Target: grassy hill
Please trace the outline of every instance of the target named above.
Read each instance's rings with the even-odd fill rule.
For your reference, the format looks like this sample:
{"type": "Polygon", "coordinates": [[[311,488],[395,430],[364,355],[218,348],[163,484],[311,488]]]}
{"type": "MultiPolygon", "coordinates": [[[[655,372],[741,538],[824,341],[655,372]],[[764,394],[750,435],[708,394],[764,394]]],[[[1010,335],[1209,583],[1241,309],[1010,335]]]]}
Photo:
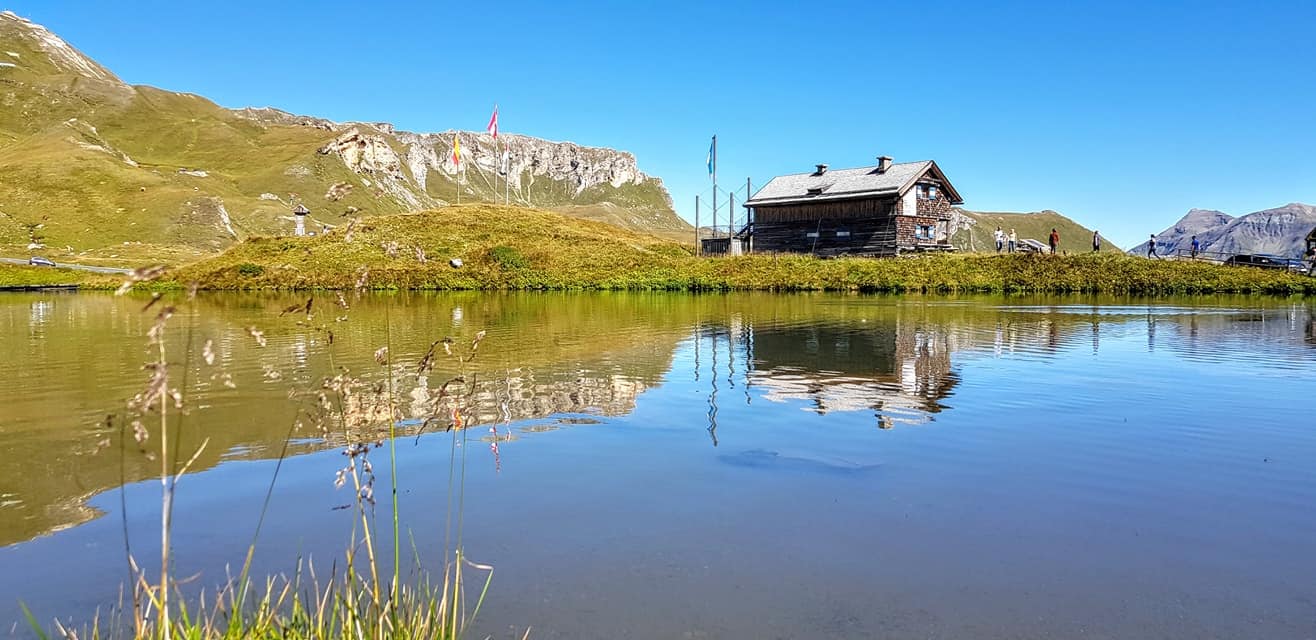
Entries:
{"type": "MultiPolygon", "coordinates": [[[[1060,252],[1085,253],[1091,251],[1092,230],[1055,211],[1047,210],[1033,213],[982,212],[962,211],[964,215],[975,223],[968,228],[963,228],[952,236],[952,242],[960,251],[973,252],[995,252],[993,231],[999,226],[1007,233],[1013,228],[1020,239],[1031,238],[1046,244],[1052,227],[1061,235],[1060,252]]],[[[1103,251],[1117,252],[1121,250],[1108,240],[1103,238],[1103,251]]]]}
{"type": "Polygon", "coordinates": [[[629,231],[604,223],[578,219],[545,210],[478,204],[364,219],[352,228],[341,227],[318,237],[258,237],[238,244],[221,255],[181,269],[173,277],[179,282],[197,282],[205,288],[352,288],[366,269],[368,285],[374,287],[464,289],[501,288],[566,288],[628,286],[638,274],[660,273],[677,259],[690,256],[687,248],[643,233],[629,231]],[[448,263],[455,257],[465,263],[458,270],[448,263]]]}
{"type": "Polygon", "coordinates": [[[1154,261],[1114,252],[1065,256],[1013,255],[927,255],[885,259],[846,258],[826,260],[795,255],[756,255],[716,258],[694,257],[685,246],[597,222],[574,219],[550,211],[487,205],[465,205],[420,212],[368,218],[349,231],[341,227],[318,237],[262,237],[248,239],[217,256],[178,270],[163,287],[194,283],[208,289],[312,289],[316,288],[483,289],[790,290],[882,291],[974,291],[1156,293],[1229,292],[1316,293],[1316,279],[1270,271],[1179,261],[1154,261]],[[449,264],[453,257],[463,261],[458,269],[449,264]]]}
{"type": "MultiPolygon", "coordinates": [[[[292,233],[294,201],[310,207],[309,229],[346,225],[351,219],[444,205],[458,198],[456,172],[435,171],[432,163],[445,161],[454,135],[461,135],[465,156],[460,190],[463,202],[502,200],[504,190],[497,178],[497,149],[477,134],[410,135],[379,124],[337,124],[267,109],[229,110],[199,96],[125,84],[110,72],[41,27],[9,13],[0,13],[0,244],[0,255],[26,255],[30,244],[57,261],[127,264],[161,260],[178,263],[213,254],[248,237],[292,233]],[[356,131],[358,138],[328,149],[356,131]],[[426,166],[413,158],[438,156],[426,166]]],[[[676,216],[662,182],[639,173],[630,154],[507,134],[502,139],[525,157],[516,198],[638,230],[680,235],[689,226],[676,216]],[[621,171],[626,179],[607,177],[621,171]]]]}

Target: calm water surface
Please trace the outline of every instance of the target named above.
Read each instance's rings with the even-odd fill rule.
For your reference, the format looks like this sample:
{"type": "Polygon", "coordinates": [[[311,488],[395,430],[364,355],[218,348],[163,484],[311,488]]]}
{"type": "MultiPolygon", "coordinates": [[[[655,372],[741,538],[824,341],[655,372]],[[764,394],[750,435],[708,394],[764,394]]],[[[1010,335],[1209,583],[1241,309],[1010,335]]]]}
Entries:
{"type": "MultiPolygon", "coordinates": [[[[333,364],[375,382],[386,377],[371,355],[389,339],[409,434],[417,434],[439,387],[457,372],[447,360],[418,380],[414,366],[434,340],[450,335],[463,343],[487,329],[471,378],[482,424],[468,432],[464,545],[470,557],[497,567],[477,636],[556,638],[1316,638],[1316,301],[1275,299],[937,298],[794,295],[458,294],[378,296],[355,300],[349,312],[319,298],[314,319],[279,311],[304,297],[204,294],[169,325],[172,353],[213,338],[218,362],[178,361],[173,373],[187,375],[189,414],[180,430],[185,450],[209,442],[180,486],[175,518],[177,574],[207,587],[224,582],[226,565],[240,565],[277,457],[295,426],[256,558],[263,572],[291,571],[299,555],[327,567],[340,557],[351,528],[350,495],[332,486],[344,437],[320,432],[302,410],[333,364]],[[268,346],[254,344],[248,326],[263,328],[268,346]]],[[[135,554],[148,568],[158,555],[159,485],[151,462],[102,422],[143,386],[150,313],[140,313],[144,300],[92,294],[0,294],[0,635],[28,633],[16,603],[21,599],[43,617],[83,622],[114,601],[124,577],[124,520],[135,554]]],[[[400,513],[425,565],[441,556],[451,437],[438,432],[399,440],[400,513]]]]}

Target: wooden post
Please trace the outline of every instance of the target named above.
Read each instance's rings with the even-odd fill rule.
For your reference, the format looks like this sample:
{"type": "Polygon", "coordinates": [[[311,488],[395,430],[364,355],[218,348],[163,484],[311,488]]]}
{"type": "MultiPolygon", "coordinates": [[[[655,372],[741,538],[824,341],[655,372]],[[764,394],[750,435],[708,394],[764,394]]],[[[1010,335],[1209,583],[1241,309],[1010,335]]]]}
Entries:
{"type": "MultiPolygon", "coordinates": [[[[747,176],[746,181],[747,194],[746,197],[746,204],[752,197],[752,189],[751,178],[747,176]]],[[[753,221],[752,218],[753,212],[753,208],[746,208],[746,227],[751,226],[753,221]]],[[[746,251],[748,253],[752,253],[753,249],[753,234],[751,230],[746,251]]]]}
{"type": "Polygon", "coordinates": [[[734,224],[735,226],[735,217],[734,192],[728,194],[729,201],[728,224],[728,239],[735,233],[734,224]]]}
{"type": "Polygon", "coordinates": [[[695,251],[696,255],[701,255],[701,243],[699,227],[700,221],[700,199],[697,194],[695,201],[696,209],[695,214],[694,236],[695,234],[695,251]]]}

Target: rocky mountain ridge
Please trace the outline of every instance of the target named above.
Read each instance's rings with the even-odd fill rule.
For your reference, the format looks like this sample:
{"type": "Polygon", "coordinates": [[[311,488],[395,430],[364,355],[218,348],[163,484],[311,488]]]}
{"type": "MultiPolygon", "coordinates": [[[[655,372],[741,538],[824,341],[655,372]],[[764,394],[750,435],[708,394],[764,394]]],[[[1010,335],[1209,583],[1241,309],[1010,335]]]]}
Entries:
{"type": "Polygon", "coordinates": [[[291,207],[301,203],[311,210],[308,230],[338,226],[360,217],[470,202],[507,200],[666,236],[688,237],[690,226],[677,216],[662,181],[642,173],[632,153],[501,133],[496,144],[486,132],[410,133],[386,123],[338,122],[266,108],[227,109],[196,95],[125,84],[117,76],[45,28],[9,12],[0,13],[0,251],[16,253],[40,249],[55,257],[119,259],[177,251],[192,255],[213,253],[247,236],[292,233],[291,207]],[[454,137],[461,140],[461,167],[451,160],[454,137]]]}
{"type": "MultiPolygon", "coordinates": [[[[1225,255],[1246,254],[1272,254],[1287,257],[1300,257],[1305,249],[1305,237],[1316,228],[1316,206],[1300,203],[1290,203],[1283,206],[1251,213],[1236,217],[1215,210],[1193,209],[1173,225],[1156,235],[1157,251],[1159,255],[1173,255],[1190,247],[1191,237],[1196,236],[1203,252],[1225,255]]],[[[1147,255],[1148,242],[1144,242],[1128,251],[1136,255],[1147,255]]]]}

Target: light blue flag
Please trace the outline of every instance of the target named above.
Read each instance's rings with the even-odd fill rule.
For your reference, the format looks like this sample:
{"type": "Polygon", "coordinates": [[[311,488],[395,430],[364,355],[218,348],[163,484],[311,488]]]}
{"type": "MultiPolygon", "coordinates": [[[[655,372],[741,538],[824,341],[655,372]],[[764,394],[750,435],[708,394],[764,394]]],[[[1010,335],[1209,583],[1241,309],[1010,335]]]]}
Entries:
{"type": "Polygon", "coordinates": [[[710,177],[714,176],[716,172],[716,136],[714,135],[711,142],[709,152],[708,151],[707,164],[708,170],[710,177]]]}

